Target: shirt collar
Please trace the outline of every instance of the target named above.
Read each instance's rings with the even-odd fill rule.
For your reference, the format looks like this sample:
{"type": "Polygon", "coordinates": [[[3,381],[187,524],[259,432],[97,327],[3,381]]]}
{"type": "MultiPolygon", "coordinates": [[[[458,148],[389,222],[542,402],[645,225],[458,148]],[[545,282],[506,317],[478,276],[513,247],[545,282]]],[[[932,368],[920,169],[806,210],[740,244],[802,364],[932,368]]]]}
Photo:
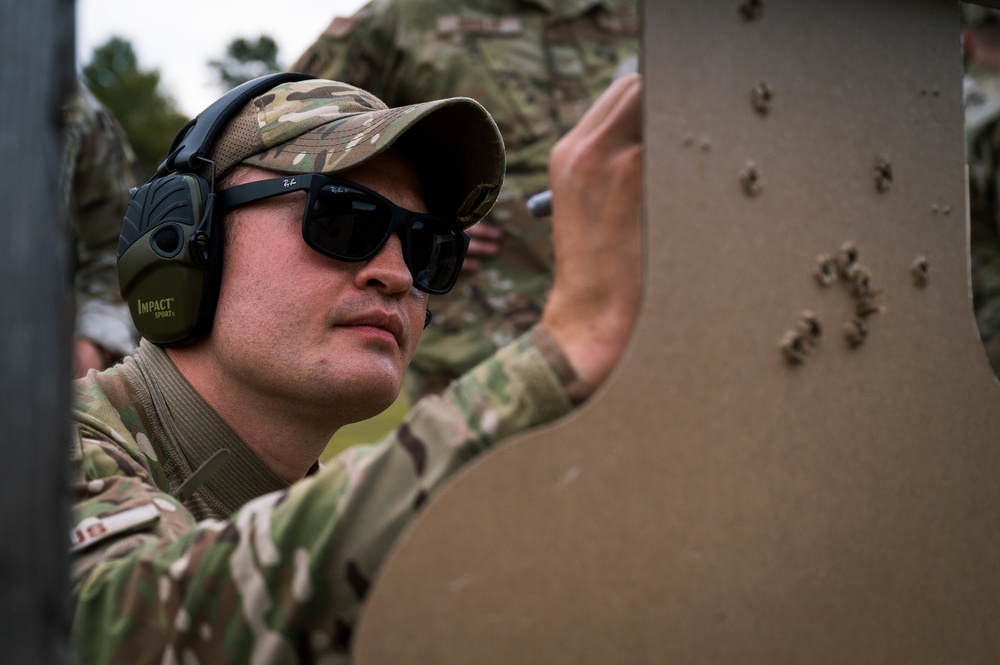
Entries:
{"type": "Polygon", "coordinates": [[[226,518],[247,502],[269,492],[286,488],[290,485],[274,472],[235,433],[188,382],[161,348],[143,339],[133,358],[142,376],[142,383],[149,392],[154,411],[148,414],[151,421],[155,420],[164,436],[163,447],[171,447],[174,458],[179,460],[174,480],[183,481],[221,449],[229,450],[229,460],[205,481],[194,497],[205,502],[215,517],[226,518]]]}

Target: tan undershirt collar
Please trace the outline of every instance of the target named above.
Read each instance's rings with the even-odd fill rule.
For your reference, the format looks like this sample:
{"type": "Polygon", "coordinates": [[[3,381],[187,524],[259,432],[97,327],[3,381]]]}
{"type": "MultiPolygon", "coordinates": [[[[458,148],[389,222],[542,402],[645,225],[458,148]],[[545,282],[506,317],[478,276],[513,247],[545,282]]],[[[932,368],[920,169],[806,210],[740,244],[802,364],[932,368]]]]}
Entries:
{"type": "Polygon", "coordinates": [[[220,449],[229,450],[229,460],[205,482],[186,503],[198,519],[213,518],[226,519],[245,503],[264,494],[289,487],[288,483],[270,469],[235,433],[191,386],[161,348],[143,339],[133,358],[135,362],[120,366],[126,378],[139,396],[147,412],[155,447],[165,453],[164,467],[174,491],[202,465],[220,449]]]}

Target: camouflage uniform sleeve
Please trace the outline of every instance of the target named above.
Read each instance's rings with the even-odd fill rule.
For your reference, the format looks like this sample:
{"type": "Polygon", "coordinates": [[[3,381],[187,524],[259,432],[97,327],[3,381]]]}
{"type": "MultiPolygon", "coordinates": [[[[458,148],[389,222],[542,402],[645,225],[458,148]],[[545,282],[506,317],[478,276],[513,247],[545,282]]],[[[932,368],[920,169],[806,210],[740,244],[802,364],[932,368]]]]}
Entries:
{"type": "Polygon", "coordinates": [[[394,1],[373,0],[361,8],[352,17],[336,17],[325,31],[298,59],[291,69],[326,79],[344,82],[366,90],[379,98],[391,107],[403,104],[394,98],[392,90],[392,80],[399,55],[396,38],[397,14],[394,1]]]}
{"type": "Polygon", "coordinates": [[[394,542],[428,495],[465,462],[506,435],[552,420],[572,409],[574,376],[541,328],[511,344],[453,384],[444,395],[429,397],[416,405],[397,432],[378,445],[347,450],[316,474],[283,491],[265,495],[247,504],[231,520],[194,522],[186,508],[158,486],[141,453],[87,426],[78,440],[73,581],[77,602],[73,629],[79,663],[203,662],[223,663],[346,662],[351,633],[370,582],[394,542]]]}
{"type": "Polygon", "coordinates": [[[134,154],[119,123],[88,91],[81,87],[64,109],[64,149],[61,182],[76,255],[75,287],[77,312],[76,335],[92,340],[114,355],[123,356],[133,351],[137,338],[127,306],[121,298],[118,285],[116,263],[117,245],[124,214],[129,202],[129,189],[136,184],[134,154]]]}

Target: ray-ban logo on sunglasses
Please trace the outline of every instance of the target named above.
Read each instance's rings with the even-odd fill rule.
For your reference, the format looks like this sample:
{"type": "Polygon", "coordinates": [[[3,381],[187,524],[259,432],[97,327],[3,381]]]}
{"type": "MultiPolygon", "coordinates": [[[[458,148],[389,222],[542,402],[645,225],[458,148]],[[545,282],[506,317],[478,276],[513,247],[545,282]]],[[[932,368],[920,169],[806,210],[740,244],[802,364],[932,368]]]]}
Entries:
{"type": "Polygon", "coordinates": [[[293,186],[298,184],[296,179],[294,178],[285,178],[282,183],[283,187],[287,188],[288,187],[293,186]]]}

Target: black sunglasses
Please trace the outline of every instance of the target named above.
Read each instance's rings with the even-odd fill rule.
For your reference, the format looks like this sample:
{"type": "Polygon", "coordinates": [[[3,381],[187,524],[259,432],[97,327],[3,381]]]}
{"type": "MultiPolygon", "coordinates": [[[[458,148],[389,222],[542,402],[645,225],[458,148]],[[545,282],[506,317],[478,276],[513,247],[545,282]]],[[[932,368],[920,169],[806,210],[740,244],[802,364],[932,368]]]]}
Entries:
{"type": "Polygon", "coordinates": [[[257,181],[239,185],[217,192],[217,204],[225,211],[257,201],[295,191],[307,190],[307,198],[302,221],[302,236],[307,245],[321,254],[344,262],[360,262],[370,259],[378,253],[396,229],[401,227],[400,237],[403,257],[417,288],[428,293],[441,294],[448,292],[457,279],[469,245],[469,236],[455,225],[433,215],[413,212],[396,205],[376,192],[357,184],[320,174],[307,174],[257,181]]]}

